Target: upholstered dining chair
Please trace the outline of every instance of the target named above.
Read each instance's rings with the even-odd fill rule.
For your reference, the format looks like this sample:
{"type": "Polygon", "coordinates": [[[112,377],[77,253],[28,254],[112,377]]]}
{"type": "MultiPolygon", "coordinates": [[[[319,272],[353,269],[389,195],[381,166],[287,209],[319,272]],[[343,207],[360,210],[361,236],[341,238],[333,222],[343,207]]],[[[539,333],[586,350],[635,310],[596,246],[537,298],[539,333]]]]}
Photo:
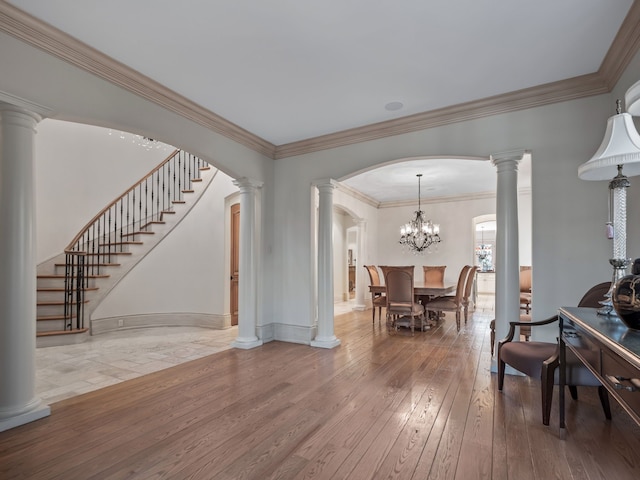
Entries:
{"type": "Polygon", "coordinates": [[[444,277],[446,266],[435,266],[423,265],[423,274],[424,284],[427,285],[444,284],[444,277]]]}
{"type": "Polygon", "coordinates": [[[467,324],[469,307],[471,300],[470,300],[473,287],[475,280],[476,274],[478,267],[473,265],[468,271],[467,278],[465,284],[464,292],[462,301],[464,312],[464,317],[465,325],[467,324]]]}
{"type": "Polygon", "coordinates": [[[525,314],[529,314],[531,309],[532,295],[531,291],[532,283],[532,272],[531,267],[524,266],[520,268],[519,278],[520,300],[520,308],[525,310],[525,314]]]}
{"type": "MultiPolygon", "coordinates": [[[[559,383],[558,369],[559,363],[559,347],[558,343],[531,341],[513,341],[517,327],[527,326],[531,328],[552,323],[558,320],[557,315],[544,320],[532,322],[510,322],[510,328],[506,337],[499,342],[497,352],[498,374],[498,390],[502,390],[504,385],[505,365],[509,365],[528,376],[534,378],[539,378],[541,382],[542,409],[543,425],[549,425],[550,412],[552,403],[554,385],[559,383]]],[[[606,418],[611,420],[611,414],[607,390],[601,384],[577,358],[567,351],[567,385],[573,399],[577,400],[577,386],[597,386],[599,396],[606,418]]],[[[579,307],[587,307],[598,308],[610,286],[610,282],[603,282],[591,288],[582,298],[578,304],[579,307]]],[[[593,355],[592,351],[585,351],[584,355],[593,355]]]]}
{"type": "Polygon", "coordinates": [[[414,265],[409,266],[381,266],[384,277],[386,289],[386,298],[387,302],[386,307],[387,327],[390,332],[398,329],[400,319],[408,319],[412,334],[414,333],[416,317],[420,320],[420,328],[424,331],[425,323],[424,307],[419,303],[415,302],[414,295],[414,265]]]}
{"type": "Polygon", "coordinates": [[[465,287],[469,271],[473,268],[469,265],[465,265],[461,270],[457,283],[455,295],[448,295],[435,298],[426,302],[425,306],[425,310],[434,312],[445,311],[455,312],[456,318],[456,327],[459,332],[460,328],[460,321],[461,311],[464,307],[463,302],[465,287]]]}
{"type": "MultiPolygon", "coordinates": [[[[385,295],[380,293],[371,292],[372,302],[372,311],[373,309],[372,323],[375,323],[375,311],[377,307],[378,309],[379,322],[381,318],[381,309],[386,306],[387,301],[385,295]]],[[[380,285],[380,276],[377,267],[374,265],[364,265],[364,267],[367,271],[369,275],[370,281],[370,285],[380,285]]]]}

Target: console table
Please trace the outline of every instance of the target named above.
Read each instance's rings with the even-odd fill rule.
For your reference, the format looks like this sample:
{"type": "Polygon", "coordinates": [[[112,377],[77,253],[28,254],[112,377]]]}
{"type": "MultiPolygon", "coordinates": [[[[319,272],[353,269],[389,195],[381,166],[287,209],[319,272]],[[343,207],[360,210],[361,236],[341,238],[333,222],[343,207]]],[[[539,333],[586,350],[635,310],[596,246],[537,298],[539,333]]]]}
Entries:
{"type": "Polygon", "coordinates": [[[560,348],[559,385],[560,428],[565,428],[564,388],[566,383],[566,348],[570,349],[587,368],[593,373],[612,396],[640,426],[640,331],[627,328],[618,318],[599,315],[594,308],[564,307],[559,310],[560,348]]]}

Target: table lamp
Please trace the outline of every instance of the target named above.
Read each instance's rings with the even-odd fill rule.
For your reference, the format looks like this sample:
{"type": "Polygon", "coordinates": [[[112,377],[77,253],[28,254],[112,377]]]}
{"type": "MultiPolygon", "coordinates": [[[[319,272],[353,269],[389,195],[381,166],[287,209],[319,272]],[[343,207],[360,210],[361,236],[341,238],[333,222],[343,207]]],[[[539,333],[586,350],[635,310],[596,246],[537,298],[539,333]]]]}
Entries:
{"type": "Polygon", "coordinates": [[[621,113],[620,99],[616,103],[616,114],[608,119],[605,137],[597,151],[591,159],[579,167],[578,172],[579,178],[585,180],[610,180],[609,186],[610,206],[612,213],[612,222],[606,225],[613,228],[609,234],[613,241],[613,256],[609,261],[613,268],[613,275],[610,289],[606,294],[598,313],[604,315],[615,315],[611,298],[616,282],[626,274],[630,260],[626,255],[626,190],[630,184],[627,176],[640,175],[640,136],[635,128],[632,116],[628,113],[621,113]]]}

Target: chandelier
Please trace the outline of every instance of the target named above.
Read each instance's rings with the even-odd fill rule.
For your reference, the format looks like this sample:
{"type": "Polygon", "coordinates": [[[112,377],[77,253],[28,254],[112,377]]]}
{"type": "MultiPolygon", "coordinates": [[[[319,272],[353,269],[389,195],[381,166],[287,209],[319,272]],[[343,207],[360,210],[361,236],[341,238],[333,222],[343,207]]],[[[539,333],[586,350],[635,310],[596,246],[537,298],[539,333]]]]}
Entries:
{"type": "Polygon", "coordinates": [[[401,235],[399,242],[403,247],[407,247],[411,251],[416,254],[428,251],[431,246],[439,244],[441,241],[439,234],[439,225],[431,223],[431,220],[425,220],[424,213],[421,209],[420,187],[422,174],[417,174],[419,187],[418,190],[418,209],[415,213],[415,218],[401,227],[400,231],[401,235]]]}
{"type": "Polygon", "coordinates": [[[491,269],[492,259],[492,244],[484,244],[484,227],[481,227],[481,240],[480,244],[476,247],[475,252],[481,267],[481,271],[485,272],[491,269]]]}

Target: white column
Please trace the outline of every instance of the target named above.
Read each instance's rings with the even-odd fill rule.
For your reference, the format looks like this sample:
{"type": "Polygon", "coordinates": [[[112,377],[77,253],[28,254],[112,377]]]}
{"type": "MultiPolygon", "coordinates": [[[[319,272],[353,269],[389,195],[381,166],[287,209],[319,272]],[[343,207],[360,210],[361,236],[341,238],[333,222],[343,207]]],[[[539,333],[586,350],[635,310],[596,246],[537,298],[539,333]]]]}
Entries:
{"type": "Polygon", "coordinates": [[[34,144],[35,126],[42,119],[39,115],[19,107],[0,102],[0,432],[50,415],[50,408],[42,403],[35,395],[36,301],[36,252],[35,219],[34,144]]]}
{"type": "MultiPolygon", "coordinates": [[[[508,331],[509,321],[518,321],[520,315],[519,292],[519,240],[518,217],[518,193],[517,186],[518,164],[522,159],[525,152],[520,150],[492,155],[490,160],[497,168],[496,240],[495,283],[496,287],[495,300],[495,322],[496,342],[505,337],[508,331]]],[[[496,361],[494,360],[491,370],[496,371],[496,361]]]]}
{"type": "Polygon", "coordinates": [[[333,212],[333,191],[336,186],[335,180],[328,179],[314,183],[319,193],[318,226],[318,325],[316,337],[311,342],[311,346],[325,348],[333,348],[340,345],[340,340],[335,337],[334,332],[333,277],[333,240],[332,236],[333,212]]]}
{"type": "Polygon", "coordinates": [[[366,221],[363,219],[357,219],[357,227],[356,272],[356,303],[353,309],[355,310],[362,311],[366,309],[365,300],[365,292],[367,285],[367,281],[365,270],[363,266],[364,265],[365,251],[365,237],[366,221]]]}
{"type": "Polygon", "coordinates": [[[240,188],[240,232],[239,265],[238,320],[238,336],[231,345],[236,348],[249,349],[262,345],[262,341],[256,336],[257,314],[257,279],[255,235],[256,213],[256,191],[263,184],[246,178],[241,178],[233,183],[240,188]]]}

